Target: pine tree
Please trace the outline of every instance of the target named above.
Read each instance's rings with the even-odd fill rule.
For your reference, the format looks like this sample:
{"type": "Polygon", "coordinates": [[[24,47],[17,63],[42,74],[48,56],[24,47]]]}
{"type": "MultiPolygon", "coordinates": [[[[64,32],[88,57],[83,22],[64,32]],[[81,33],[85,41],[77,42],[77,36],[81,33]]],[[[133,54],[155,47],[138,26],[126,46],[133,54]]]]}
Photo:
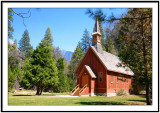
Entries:
{"type": "Polygon", "coordinates": [[[74,73],[79,64],[82,59],[84,55],[83,51],[77,46],[76,49],[73,54],[71,59],[69,68],[70,72],[73,82],[74,83],[71,83],[75,85],[76,83],[77,78],[75,77],[77,77],[74,73]]]}
{"type": "Polygon", "coordinates": [[[81,46],[81,48],[84,54],[85,54],[91,44],[91,39],[89,35],[89,32],[87,30],[86,28],[83,35],[83,39],[82,37],[81,42],[80,44],[82,44],[77,46],[81,46]]]}
{"type": "Polygon", "coordinates": [[[59,58],[57,62],[58,74],[59,79],[58,92],[64,92],[69,91],[69,83],[67,75],[64,73],[64,65],[65,67],[64,62],[64,58],[59,58]]]}
{"type": "Polygon", "coordinates": [[[33,50],[33,48],[30,43],[29,33],[27,29],[24,31],[24,35],[23,33],[21,40],[19,42],[19,50],[23,52],[24,52],[26,57],[30,57],[33,50]]]}
{"type": "Polygon", "coordinates": [[[102,21],[99,21],[99,24],[101,36],[101,43],[103,51],[106,51],[105,44],[106,46],[105,36],[103,30],[102,21]]]}
{"type": "Polygon", "coordinates": [[[52,58],[51,47],[50,42],[46,40],[43,40],[40,44],[36,49],[34,52],[33,57],[33,61],[32,63],[33,67],[32,74],[34,74],[34,77],[33,77],[35,81],[34,81],[37,85],[37,93],[35,94],[39,95],[41,94],[43,89],[45,88],[49,89],[56,88],[58,84],[59,80],[58,79],[57,72],[57,68],[55,62],[52,58]]]}
{"type": "Polygon", "coordinates": [[[79,41],[77,47],[78,45],[79,49],[81,49],[83,52],[82,46],[82,42],[79,41]]]}
{"type": "Polygon", "coordinates": [[[22,69],[22,81],[20,82],[20,86],[26,88],[24,89],[29,89],[34,87],[35,85],[32,79],[33,79],[32,76],[33,76],[32,73],[32,64],[31,63],[33,62],[33,58],[29,57],[30,58],[26,58],[23,62],[22,69]]]}
{"type": "Polygon", "coordinates": [[[11,8],[8,8],[8,37],[9,39],[13,39],[13,33],[14,29],[12,25],[10,24],[13,22],[13,18],[12,15],[13,17],[13,12],[11,8]]]}
{"type": "Polygon", "coordinates": [[[44,40],[48,40],[52,45],[53,39],[52,34],[50,28],[48,27],[45,34],[44,39],[44,40]]]}
{"type": "Polygon", "coordinates": [[[57,62],[57,66],[58,70],[60,73],[63,72],[64,72],[64,58],[59,58],[57,62]]]}
{"type": "Polygon", "coordinates": [[[108,37],[106,41],[106,51],[115,55],[117,55],[117,53],[116,49],[114,45],[114,42],[111,37],[108,37]]]}
{"type": "MultiPolygon", "coordinates": [[[[106,51],[115,55],[118,55],[118,52],[116,47],[115,46],[114,36],[113,35],[115,34],[112,34],[113,29],[111,32],[110,28],[107,27],[105,33],[106,31],[106,38],[105,43],[106,41],[105,45],[106,51]]],[[[117,32],[119,32],[118,30],[117,32]]]]}
{"type": "Polygon", "coordinates": [[[127,65],[134,71],[135,75],[137,75],[135,78],[136,81],[140,81],[138,85],[146,88],[146,99],[147,105],[151,105],[150,87],[152,83],[152,39],[152,9],[141,9],[135,8],[129,10],[127,15],[123,18],[128,18],[128,15],[132,18],[132,17],[136,19],[124,19],[120,21],[122,21],[120,32],[120,34],[117,40],[117,42],[119,49],[119,56],[125,63],[127,65]]]}
{"type": "Polygon", "coordinates": [[[50,28],[48,27],[45,33],[43,40],[46,40],[50,43],[48,43],[51,47],[52,58],[56,60],[56,62],[58,58],[57,57],[56,52],[56,48],[53,47],[53,40],[54,42],[50,28]]]}
{"type": "Polygon", "coordinates": [[[55,90],[58,86],[59,80],[57,75],[58,73],[56,65],[54,59],[52,59],[51,46],[50,42],[46,40],[42,40],[42,41],[39,45],[34,51],[30,61],[29,60],[26,68],[28,69],[28,71],[24,73],[27,74],[23,77],[25,77],[25,79],[24,83],[27,83],[29,87],[37,86],[37,89],[36,95],[41,95],[43,90],[43,89],[47,89],[47,90],[55,88],[55,90]]]}

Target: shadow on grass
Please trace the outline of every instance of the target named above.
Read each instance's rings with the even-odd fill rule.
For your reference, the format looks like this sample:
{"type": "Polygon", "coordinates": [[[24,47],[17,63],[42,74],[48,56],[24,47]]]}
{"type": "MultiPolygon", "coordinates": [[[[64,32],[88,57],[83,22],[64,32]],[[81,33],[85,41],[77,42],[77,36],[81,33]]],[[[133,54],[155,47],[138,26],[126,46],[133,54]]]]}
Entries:
{"type": "Polygon", "coordinates": [[[130,101],[141,102],[146,102],[146,100],[127,100],[130,101]]]}
{"type": "Polygon", "coordinates": [[[127,105],[121,102],[79,102],[76,104],[87,105],[127,105]]]}
{"type": "Polygon", "coordinates": [[[20,94],[17,94],[15,95],[12,96],[32,96],[32,95],[20,94]]]}

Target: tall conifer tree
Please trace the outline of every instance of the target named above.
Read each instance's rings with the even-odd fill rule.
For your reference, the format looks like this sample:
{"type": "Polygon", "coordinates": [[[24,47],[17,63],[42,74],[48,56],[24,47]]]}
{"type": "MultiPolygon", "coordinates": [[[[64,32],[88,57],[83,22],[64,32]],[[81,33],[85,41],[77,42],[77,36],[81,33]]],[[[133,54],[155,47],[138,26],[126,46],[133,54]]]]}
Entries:
{"type": "Polygon", "coordinates": [[[47,40],[52,44],[53,40],[52,34],[50,28],[48,27],[45,34],[44,39],[47,40]]]}
{"type": "Polygon", "coordinates": [[[33,48],[30,43],[30,39],[28,30],[27,29],[24,31],[24,35],[23,33],[21,40],[19,42],[19,50],[23,52],[24,52],[26,57],[30,57],[31,53],[33,50],[33,48]]]}
{"type": "Polygon", "coordinates": [[[106,51],[115,55],[117,55],[117,51],[114,45],[114,42],[112,38],[110,37],[108,37],[106,41],[106,51]]]}
{"type": "Polygon", "coordinates": [[[48,27],[45,33],[43,40],[47,40],[50,44],[51,48],[52,58],[56,60],[57,62],[57,58],[58,59],[56,54],[56,50],[54,49],[57,49],[53,47],[53,43],[54,39],[53,41],[52,33],[49,27],[48,27]]]}
{"type": "Polygon", "coordinates": [[[83,36],[83,38],[81,40],[80,45],[77,45],[80,47],[81,45],[81,48],[84,54],[85,54],[91,44],[91,36],[90,38],[89,33],[87,29],[85,29],[83,36]]]}
{"type": "Polygon", "coordinates": [[[83,51],[77,46],[76,49],[73,54],[71,59],[69,69],[70,67],[70,73],[72,77],[73,83],[71,84],[76,84],[76,81],[77,79],[74,73],[79,64],[82,59],[84,55],[83,51]]]}
{"type": "Polygon", "coordinates": [[[127,18],[127,15],[137,19],[132,19],[122,20],[121,28],[120,31],[120,35],[117,40],[118,47],[120,48],[119,51],[119,55],[122,60],[133,70],[136,76],[136,81],[139,81],[139,84],[144,86],[143,87],[143,88],[146,87],[146,99],[147,105],[151,105],[151,101],[150,90],[152,87],[150,87],[152,83],[152,9],[143,9],[136,8],[128,10],[128,14],[123,18],[127,18]]]}
{"type": "Polygon", "coordinates": [[[44,89],[48,89],[46,90],[53,89],[57,89],[59,81],[57,74],[58,74],[57,68],[54,59],[52,57],[51,49],[51,45],[49,41],[45,40],[42,40],[42,41],[36,49],[36,51],[35,49],[31,58],[31,60],[27,61],[25,65],[28,67],[24,67],[28,70],[25,72],[24,73],[24,83],[27,83],[28,86],[32,85],[33,88],[34,84],[37,88],[36,96],[37,95],[41,95],[43,90],[44,89]]]}
{"type": "Polygon", "coordinates": [[[64,73],[64,69],[65,67],[64,62],[64,58],[59,58],[57,61],[58,74],[59,82],[58,88],[58,92],[64,92],[69,91],[69,83],[67,75],[64,73]]]}
{"type": "Polygon", "coordinates": [[[102,48],[105,52],[106,50],[105,46],[106,44],[105,37],[102,24],[102,21],[99,21],[99,24],[101,36],[101,42],[102,48]]]}

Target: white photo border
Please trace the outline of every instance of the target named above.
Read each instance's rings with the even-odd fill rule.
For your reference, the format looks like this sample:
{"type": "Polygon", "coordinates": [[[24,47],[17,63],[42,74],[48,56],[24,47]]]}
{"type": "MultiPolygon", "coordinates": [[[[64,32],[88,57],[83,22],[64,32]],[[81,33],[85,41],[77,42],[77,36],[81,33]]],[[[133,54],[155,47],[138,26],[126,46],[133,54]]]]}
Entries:
{"type": "Polygon", "coordinates": [[[122,1],[114,2],[109,2],[105,1],[101,2],[83,2],[85,1],[77,2],[76,2],[69,1],[66,6],[66,2],[60,2],[62,1],[57,2],[51,1],[53,2],[33,2],[29,1],[25,2],[19,1],[13,2],[7,2],[3,1],[2,4],[1,10],[3,15],[1,16],[2,20],[2,40],[1,40],[3,52],[2,54],[3,58],[2,65],[3,69],[1,79],[1,89],[2,89],[3,86],[3,91],[1,90],[2,95],[1,94],[1,99],[3,99],[1,106],[1,111],[158,111],[159,109],[159,94],[158,96],[159,92],[158,85],[159,87],[159,81],[158,74],[159,76],[158,68],[159,64],[158,63],[158,52],[159,44],[158,46],[159,30],[158,32],[159,24],[158,26],[159,20],[158,21],[159,13],[158,15],[159,6],[158,8],[159,2],[153,2],[155,1],[149,2],[137,2],[139,1],[131,2],[122,1]],[[153,43],[152,41],[153,49],[152,47],[153,53],[153,72],[152,83],[153,94],[152,97],[152,105],[146,105],[148,106],[142,105],[134,105],[130,106],[122,105],[102,105],[98,106],[94,105],[90,106],[53,106],[14,106],[8,105],[8,75],[8,24],[8,8],[152,8],[153,14],[153,31],[152,35],[153,43]]]}

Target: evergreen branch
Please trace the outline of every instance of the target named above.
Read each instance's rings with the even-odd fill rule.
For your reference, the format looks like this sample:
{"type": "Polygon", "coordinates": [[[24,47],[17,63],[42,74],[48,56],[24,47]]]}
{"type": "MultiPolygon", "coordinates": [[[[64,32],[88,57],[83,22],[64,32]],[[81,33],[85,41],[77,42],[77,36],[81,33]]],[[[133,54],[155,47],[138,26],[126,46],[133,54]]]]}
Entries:
{"type": "Polygon", "coordinates": [[[126,20],[133,19],[131,20],[136,19],[141,19],[139,20],[143,19],[150,18],[153,16],[151,15],[147,17],[142,17],[138,18],[140,17],[136,17],[130,18],[126,17],[122,18],[124,17],[120,18],[115,18],[113,15],[109,18],[111,19],[106,19],[106,17],[101,10],[99,10],[95,12],[91,11],[91,9],[88,9],[86,13],[87,14],[89,14],[89,17],[96,18],[98,18],[102,23],[102,21],[105,22],[105,21],[112,22],[118,20],[126,20]]]}
{"type": "Polygon", "coordinates": [[[136,18],[115,18],[107,20],[108,19],[103,19],[106,21],[110,21],[108,22],[112,21],[117,20],[127,19],[125,20],[130,19],[142,19],[151,18],[153,16],[151,15],[148,17],[136,18]]]}

